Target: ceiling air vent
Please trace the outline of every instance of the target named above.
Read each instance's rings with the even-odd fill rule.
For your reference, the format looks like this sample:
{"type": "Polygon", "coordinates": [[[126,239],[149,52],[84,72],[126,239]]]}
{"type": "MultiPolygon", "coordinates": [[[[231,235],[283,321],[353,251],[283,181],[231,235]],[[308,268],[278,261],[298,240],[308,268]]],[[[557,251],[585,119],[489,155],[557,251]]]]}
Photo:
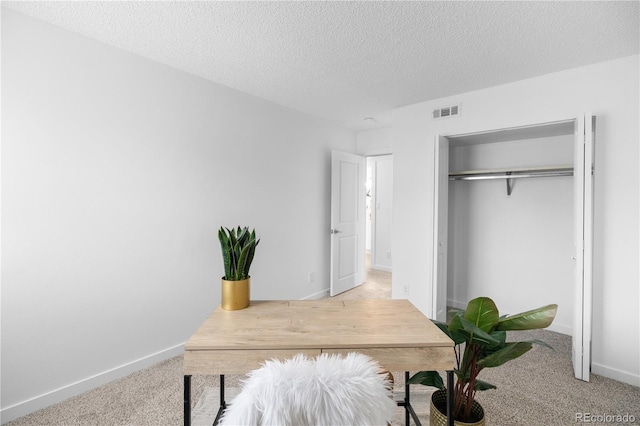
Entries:
{"type": "Polygon", "coordinates": [[[459,105],[453,105],[455,106],[451,106],[439,108],[434,110],[433,113],[433,118],[436,119],[454,116],[459,115],[459,105]]]}

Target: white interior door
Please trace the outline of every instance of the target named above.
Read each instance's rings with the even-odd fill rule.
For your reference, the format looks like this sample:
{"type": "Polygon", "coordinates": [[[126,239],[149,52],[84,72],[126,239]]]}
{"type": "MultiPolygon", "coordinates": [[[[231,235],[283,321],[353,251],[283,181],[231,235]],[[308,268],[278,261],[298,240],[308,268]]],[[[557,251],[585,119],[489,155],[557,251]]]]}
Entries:
{"type": "Polygon", "coordinates": [[[575,378],[589,382],[591,359],[592,277],[592,239],[593,217],[593,167],[594,145],[594,124],[595,118],[590,115],[577,118],[575,126],[576,134],[574,152],[574,209],[575,237],[575,259],[574,314],[572,354],[575,378]]]}
{"type": "Polygon", "coordinates": [[[331,215],[331,272],[330,295],[333,296],[355,287],[363,283],[365,278],[365,232],[366,158],[356,155],[332,150],[331,215]]]}
{"type": "Polygon", "coordinates": [[[434,187],[436,191],[433,216],[434,224],[434,244],[433,251],[434,255],[433,264],[433,296],[432,319],[440,321],[446,321],[447,293],[447,262],[448,240],[448,195],[449,173],[449,142],[446,137],[440,136],[436,136],[435,147],[435,173],[434,177],[435,181],[434,187]]]}

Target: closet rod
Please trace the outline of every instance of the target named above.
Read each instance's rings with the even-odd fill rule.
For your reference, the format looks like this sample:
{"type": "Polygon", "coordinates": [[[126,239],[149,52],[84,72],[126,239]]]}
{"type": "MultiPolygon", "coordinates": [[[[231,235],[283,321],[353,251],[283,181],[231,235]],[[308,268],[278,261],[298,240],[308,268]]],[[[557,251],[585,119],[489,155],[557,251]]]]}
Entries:
{"type": "Polygon", "coordinates": [[[460,180],[476,180],[499,179],[506,179],[507,194],[510,198],[513,188],[513,179],[518,178],[552,177],[563,176],[573,176],[573,167],[568,166],[566,167],[549,167],[533,169],[494,170],[476,171],[469,171],[449,174],[449,180],[453,181],[460,180]]]}
{"type": "Polygon", "coordinates": [[[516,170],[511,171],[507,170],[491,171],[492,170],[481,171],[450,173],[449,176],[449,180],[474,180],[497,179],[531,178],[542,177],[573,176],[573,167],[562,167],[564,168],[546,169],[538,169],[516,170]]]}

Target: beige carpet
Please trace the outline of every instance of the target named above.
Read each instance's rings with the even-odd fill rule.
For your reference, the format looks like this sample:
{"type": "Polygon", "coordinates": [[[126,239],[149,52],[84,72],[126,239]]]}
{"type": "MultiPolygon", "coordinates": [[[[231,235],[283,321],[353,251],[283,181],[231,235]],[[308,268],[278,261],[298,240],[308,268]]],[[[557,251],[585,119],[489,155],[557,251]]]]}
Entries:
{"type": "MultiPolygon", "coordinates": [[[[573,379],[570,356],[571,338],[567,336],[547,331],[523,332],[519,338],[511,333],[511,340],[537,338],[551,344],[555,351],[537,347],[520,358],[495,369],[489,369],[481,372],[481,378],[498,386],[497,390],[486,391],[478,394],[487,414],[488,424],[499,426],[522,425],[576,425],[576,413],[589,413],[593,415],[633,415],[640,425],[640,388],[595,375],[589,383],[573,379]]],[[[176,357],[61,403],[8,423],[9,426],[175,426],[183,424],[183,388],[182,357],[176,357]]],[[[390,297],[390,274],[378,271],[369,271],[367,283],[335,297],[342,298],[377,298],[390,297]]],[[[206,388],[217,389],[218,380],[216,376],[193,376],[193,403],[201,402],[208,408],[206,388]]],[[[412,386],[413,402],[418,406],[428,406],[428,396],[423,386],[412,386]]],[[[226,376],[227,388],[239,388],[239,376],[226,376]]],[[[403,385],[403,373],[395,372],[396,389],[401,390],[403,385]]],[[[592,422],[590,424],[621,424],[592,422]]],[[[217,411],[217,398],[215,404],[213,409],[217,411]]]]}

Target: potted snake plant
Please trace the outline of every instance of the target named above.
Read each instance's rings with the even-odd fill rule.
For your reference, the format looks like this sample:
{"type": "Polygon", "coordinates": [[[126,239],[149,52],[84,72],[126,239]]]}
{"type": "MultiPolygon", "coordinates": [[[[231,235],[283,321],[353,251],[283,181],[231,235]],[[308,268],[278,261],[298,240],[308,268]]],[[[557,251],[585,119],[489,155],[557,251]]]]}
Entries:
{"type": "MultiPolygon", "coordinates": [[[[475,399],[476,392],[496,388],[496,386],[478,379],[478,374],[485,368],[497,367],[524,354],[532,348],[533,344],[539,344],[551,348],[548,344],[538,340],[515,342],[506,342],[507,331],[540,329],[548,327],[554,319],[557,311],[557,305],[552,304],[515,315],[501,316],[493,300],[486,297],[480,297],[469,301],[465,311],[454,311],[448,324],[434,321],[437,326],[454,341],[454,349],[456,362],[453,413],[455,425],[485,425],[484,410],[475,399]]],[[[446,425],[446,389],[442,378],[437,371],[423,371],[417,373],[408,380],[412,384],[421,384],[438,388],[431,396],[430,425],[446,425]]]]}
{"type": "Polygon", "coordinates": [[[248,227],[239,227],[230,229],[221,227],[218,233],[219,242],[220,241],[225,274],[222,278],[222,284],[221,305],[224,310],[236,310],[243,309],[249,306],[250,300],[250,279],[249,270],[254,257],[256,247],[260,240],[256,238],[255,229],[249,231],[248,227]]]}

